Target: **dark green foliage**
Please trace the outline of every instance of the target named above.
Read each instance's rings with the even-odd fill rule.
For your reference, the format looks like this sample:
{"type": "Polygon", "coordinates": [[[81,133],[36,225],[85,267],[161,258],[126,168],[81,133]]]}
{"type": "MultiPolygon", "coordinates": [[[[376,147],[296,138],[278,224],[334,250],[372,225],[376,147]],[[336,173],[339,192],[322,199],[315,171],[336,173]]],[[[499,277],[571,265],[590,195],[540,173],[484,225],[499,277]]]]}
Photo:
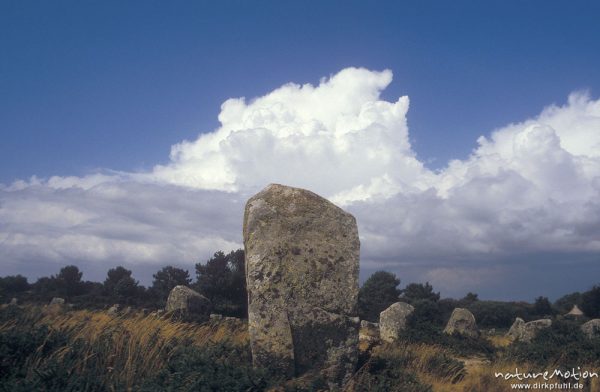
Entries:
{"type": "Polygon", "coordinates": [[[379,322],[379,314],[392,304],[398,301],[401,291],[398,287],[400,280],[392,273],[384,271],[377,271],[368,278],[360,289],[358,297],[358,312],[360,319],[375,322],[379,322]]]}
{"type": "Polygon", "coordinates": [[[263,391],[269,384],[264,372],[252,368],[250,353],[248,348],[240,348],[222,344],[201,348],[190,346],[182,346],[169,358],[165,368],[153,377],[143,383],[140,390],[145,392],[162,391],[200,392],[219,391],[263,391]]]}
{"type": "Polygon", "coordinates": [[[421,300],[427,300],[431,301],[436,302],[440,299],[440,294],[433,292],[433,288],[427,281],[425,284],[417,283],[412,283],[406,286],[406,287],[403,291],[403,299],[407,302],[411,304],[421,300]]]}
{"type": "Polygon", "coordinates": [[[244,250],[240,249],[226,255],[220,251],[216,252],[205,264],[197,263],[196,268],[197,282],[194,288],[209,299],[213,302],[214,312],[230,316],[247,318],[247,296],[245,274],[245,267],[244,250]]]}
{"type": "Polygon", "coordinates": [[[141,292],[138,282],[134,280],[131,275],[133,273],[121,266],[109,270],[104,285],[105,292],[112,302],[123,304],[135,304],[141,292]]]}
{"type": "Polygon", "coordinates": [[[530,305],[520,303],[493,301],[477,301],[465,307],[472,312],[477,322],[478,326],[489,328],[509,328],[512,324],[517,316],[529,321],[530,305]]]}
{"type": "Polygon", "coordinates": [[[590,290],[583,293],[581,297],[581,309],[587,317],[592,318],[600,318],[600,286],[595,286],[590,290]]]}
{"type": "Polygon", "coordinates": [[[59,273],[56,277],[56,281],[60,294],[68,298],[69,299],[77,295],[82,294],[84,286],[81,280],[82,275],[77,266],[71,265],[62,268],[59,273]]]}
{"type": "Polygon", "coordinates": [[[462,304],[470,304],[474,302],[479,300],[477,294],[470,292],[469,292],[460,300],[462,304]]]}
{"type": "Polygon", "coordinates": [[[450,317],[454,309],[458,307],[463,307],[463,308],[467,307],[462,302],[462,300],[457,300],[450,298],[442,298],[437,303],[439,309],[441,320],[448,320],[450,317]]]}
{"type": "Polygon", "coordinates": [[[106,386],[101,382],[102,376],[86,369],[79,373],[74,373],[67,370],[74,368],[76,363],[81,360],[77,347],[77,343],[59,359],[49,356],[52,352],[69,344],[68,336],[63,332],[51,331],[45,326],[31,326],[23,328],[17,328],[0,333],[0,391],[93,391],[105,390],[106,386]]]}
{"type": "Polygon", "coordinates": [[[411,360],[410,356],[394,355],[387,355],[383,356],[373,356],[364,364],[355,376],[353,390],[359,392],[380,392],[394,391],[417,392],[429,392],[433,390],[430,386],[420,383],[416,376],[407,370],[411,360]]]}
{"type": "Polygon", "coordinates": [[[468,337],[456,334],[452,335],[445,334],[443,330],[446,319],[442,319],[442,313],[440,310],[440,303],[427,300],[422,300],[414,303],[415,308],[414,312],[410,315],[407,321],[407,327],[402,334],[402,339],[415,343],[423,343],[442,346],[447,348],[459,355],[471,355],[476,354],[490,356],[494,353],[494,348],[488,340],[481,337],[475,338],[468,337]]]}
{"type": "Polygon", "coordinates": [[[556,320],[550,327],[539,331],[535,338],[529,343],[517,342],[510,346],[505,354],[507,357],[517,361],[528,362],[535,364],[547,366],[554,365],[569,369],[574,367],[575,369],[583,364],[596,364],[600,365],[600,338],[588,339],[582,333],[580,327],[580,323],[569,320],[556,320]]]}
{"type": "Polygon", "coordinates": [[[37,280],[32,286],[36,299],[39,301],[46,303],[56,296],[61,296],[60,292],[59,283],[55,276],[48,277],[42,277],[37,280]]]}
{"type": "Polygon", "coordinates": [[[20,275],[16,275],[14,276],[10,276],[0,277],[0,296],[4,297],[10,300],[10,297],[14,296],[25,291],[29,289],[29,284],[24,276],[20,275]]]}
{"type": "Polygon", "coordinates": [[[545,316],[551,316],[555,314],[555,312],[550,302],[547,297],[539,296],[535,301],[532,310],[532,314],[533,316],[541,318],[545,316]]]}
{"type": "Polygon", "coordinates": [[[166,266],[152,276],[154,279],[151,288],[152,294],[156,296],[159,302],[159,306],[163,307],[171,290],[176,286],[180,285],[189,286],[191,282],[191,278],[189,276],[189,271],[171,266],[166,266]]]}

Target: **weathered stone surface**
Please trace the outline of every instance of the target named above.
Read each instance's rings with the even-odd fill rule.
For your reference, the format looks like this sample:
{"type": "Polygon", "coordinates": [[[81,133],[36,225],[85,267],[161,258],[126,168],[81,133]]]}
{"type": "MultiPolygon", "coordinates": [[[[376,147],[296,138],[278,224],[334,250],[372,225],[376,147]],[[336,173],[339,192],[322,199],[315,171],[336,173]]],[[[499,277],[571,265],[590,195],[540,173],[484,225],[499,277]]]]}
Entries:
{"type": "Polygon", "coordinates": [[[18,305],[18,299],[13,297],[10,302],[9,305],[16,306],[18,305]]]}
{"type": "Polygon", "coordinates": [[[110,307],[107,311],[107,314],[111,316],[116,316],[119,314],[121,307],[119,304],[114,304],[114,305],[110,307]]]}
{"type": "Polygon", "coordinates": [[[541,330],[545,328],[549,328],[553,322],[549,319],[539,319],[541,320],[536,320],[526,323],[524,327],[524,332],[520,339],[521,341],[528,342],[532,340],[537,334],[541,330]]]}
{"type": "Polygon", "coordinates": [[[581,325],[581,329],[585,336],[590,339],[600,336],[600,319],[593,319],[581,325]]]}
{"type": "Polygon", "coordinates": [[[525,323],[522,319],[517,317],[515,321],[506,336],[516,341],[529,342],[534,338],[541,329],[547,328],[551,326],[552,322],[550,319],[544,319],[536,320],[529,322],[525,323]]]}
{"type": "Polygon", "coordinates": [[[359,342],[373,343],[379,341],[380,339],[379,324],[370,322],[365,320],[361,320],[359,335],[359,342]]]}
{"type": "Polygon", "coordinates": [[[380,336],[383,341],[390,342],[396,341],[399,337],[400,333],[405,329],[408,316],[414,311],[414,307],[408,303],[400,302],[396,302],[380,313],[380,323],[379,321],[380,336]]]}
{"type": "Polygon", "coordinates": [[[523,319],[517,317],[507,333],[506,336],[513,340],[517,340],[523,335],[525,323],[523,319]]]}
{"type": "Polygon", "coordinates": [[[452,334],[457,333],[464,336],[475,337],[479,337],[479,332],[474,315],[468,310],[464,308],[455,308],[452,313],[450,318],[443,332],[447,334],[452,334]]]}
{"type": "Polygon", "coordinates": [[[359,246],[358,231],[354,217],[323,198],[309,191],[280,185],[271,185],[247,201],[244,220],[244,237],[247,285],[249,298],[249,332],[254,364],[260,367],[265,367],[280,375],[299,376],[308,371],[320,370],[332,385],[339,385],[350,378],[357,360],[359,319],[355,317],[358,292],[359,246]]]}
{"type": "Polygon", "coordinates": [[[55,305],[63,305],[65,304],[65,300],[63,298],[57,297],[55,297],[51,300],[50,305],[50,306],[55,305]]]}
{"type": "Polygon", "coordinates": [[[187,320],[202,321],[208,321],[212,307],[210,300],[186,286],[178,285],[172,289],[167,300],[165,311],[172,314],[187,320]]]}

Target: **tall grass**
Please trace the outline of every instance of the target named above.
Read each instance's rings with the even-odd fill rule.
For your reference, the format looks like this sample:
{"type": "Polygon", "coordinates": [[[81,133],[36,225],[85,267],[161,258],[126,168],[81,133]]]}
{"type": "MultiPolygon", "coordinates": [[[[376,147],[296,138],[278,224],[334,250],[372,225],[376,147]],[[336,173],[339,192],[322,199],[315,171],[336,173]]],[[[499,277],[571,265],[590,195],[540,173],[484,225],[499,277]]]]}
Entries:
{"type": "Polygon", "coordinates": [[[103,312],[94,312],[85,310],[75,311],[51,311],[47,308],[36,307],[14,310],[12,317],[6,315],[0,319],[0,333],[10,333],[14,335],[29,330],[47,334],[39,342],[38,347],[26,358],[24,379],[35,379],[40,376],[36,371],[59,365],[61,371],[69,375],[91,374],[103,380],[103,384],[109,389],[122,389],[131,390],[143,380],[153,376],[162,369],[179,347],[206,347],[210,345],[225,344],[232,346],[246,346],[248,341],[246,324],[240,320],[227,319],[200,325],[192,323],[179,322],[139,313],[126,317],[112,317],[103,312]]]}

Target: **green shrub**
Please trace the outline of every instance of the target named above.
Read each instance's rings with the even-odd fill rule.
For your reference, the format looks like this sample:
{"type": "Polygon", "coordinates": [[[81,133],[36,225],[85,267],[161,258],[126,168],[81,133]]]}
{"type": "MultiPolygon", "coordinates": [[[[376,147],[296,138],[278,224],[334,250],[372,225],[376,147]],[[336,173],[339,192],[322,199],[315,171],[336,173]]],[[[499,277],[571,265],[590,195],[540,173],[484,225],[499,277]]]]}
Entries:
{"type": "Polygon", "coordinates": [[[414,312],[407,318],[407,327],[402,333],[402,339],[412,343],[422,343],[444,347],[448,348],[458,355],[463,355],[482,354],[486,356],[491,356],[494,352],[494,346],[486,339],[481,337],[473,338],[457,334],[449,335],[443,332],[444,325],[439,308],[439,302],[434,302],[427,300],[423,300],[416,303],[414,312]]]}
{"type": "Polygon", "coordinates": [[[509,358],[518,362],[527,362],[539,365],[555,365],[569,369],[578,367],[584,364],[600,364],[600,338],[591,339],[587,339],[581,331],[579,323],[568,320],[557,320],[548,328],[539,331],[536,337],[529,343],[521,342],[517,342],[511,345],[506,351],[504,355],[509,358]]]}
{"type": "Polygon", "coordinates": [[[393,391],[416,392],[432,392],[432,387],[421,383],[412,372],[406,370],[408,363],[408,357],[401,356],[397,357],[390,356],[386,357],[375,356],[370,359],[359,371],[355,376],[352,391],[361,392],[382,392],[393,391]]]}
{"type": "Polygon", "coordinates": [[[154,377],[144,382],[141,386],[141,391],[149,392],[160,391],[215,391],[219,390],[228,391],[257,391],[264,390],[269,383],[264,372],[252,368],[249,350],[245,348],[234,347],[224,344],[217,345],[200,348],[192,346],[180,346],[169,359],[165,367],[154,377]]]}

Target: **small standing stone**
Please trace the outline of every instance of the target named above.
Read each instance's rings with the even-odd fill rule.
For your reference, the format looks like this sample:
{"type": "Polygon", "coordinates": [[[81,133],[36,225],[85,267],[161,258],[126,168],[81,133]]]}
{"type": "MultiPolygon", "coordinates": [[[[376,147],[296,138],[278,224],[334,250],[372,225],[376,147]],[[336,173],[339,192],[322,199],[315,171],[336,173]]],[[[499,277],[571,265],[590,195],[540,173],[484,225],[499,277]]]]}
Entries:
{"type": "Polygon", "coordinates": [[[584,334],[587,338],[591,339],[595,337],[600,336],[600,319],[593,319],[581,325],[581,329],[584,334]]]}
{"type": "Polygon", "coordinates": [[[513,340],[517,340],[522,336],[524,332],[524,328],[525,324],[524,320],[519,317],[517,317],[514,322],[511,326],[506,336],[513,340]]]}
{"type": "Polygon", "coordinates": [[[473,314],[468,310],[464,308],[455,308],[443,332],[447,334],[452,334],[456,333],[464,336],[475,337],[479,337],[479,331],[477,327],[475,318],[473,314]]]}
{"type": "Polygon", "coordinates": [[[114,304],[114,305],[110,307],[107,311],[107,314],[111,316],[118,316],[121,308],[122,307],[118,304],[114,304]]]}
{"type": "Polygon", "coordinates": [[[406,328],[407,318],[414,312],[414,307],[408,303],[400,302],[396,302],[380,313],[380,323],[379,321],[380,335],[382,340],[388,342],[393,342],[399,339],[400,333],[406,328]]]}
{"type": "Polygon", "coordinates": [[[210,300],[187,286],[179,285],[172,289],[167,300],[165,311],[172,314],[187,320],[199,321],[200,322],[208,320],[212,307],[210,300]]]}
{"type": "Polygon", "coordinates": [[[549,319],[540,319],[525,323],[521,318],[517,318],[506,335],[516,341],[529,342],[537,335],[540,330],[550,327],[553,322],[549,319]]]}

